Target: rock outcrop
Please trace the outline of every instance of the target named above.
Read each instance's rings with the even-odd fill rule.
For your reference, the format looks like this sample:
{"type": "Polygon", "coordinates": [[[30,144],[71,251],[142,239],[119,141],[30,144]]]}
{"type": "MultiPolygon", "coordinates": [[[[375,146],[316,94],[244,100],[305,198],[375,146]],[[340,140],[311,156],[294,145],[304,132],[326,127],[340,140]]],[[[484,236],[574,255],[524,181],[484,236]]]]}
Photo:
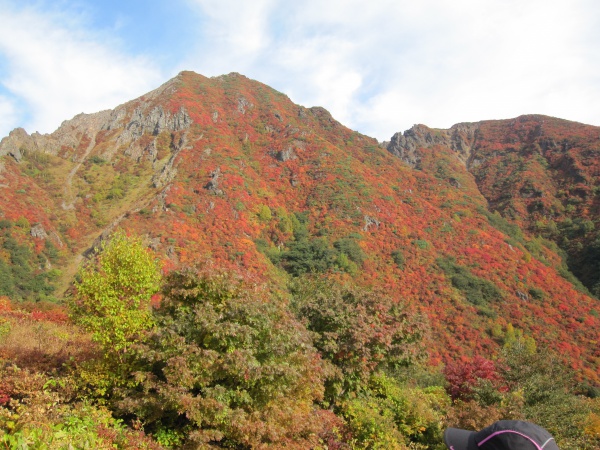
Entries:
{"type": "Polygon", "coordinates": [[[407,130],[403,133],[399,132],[395,134],[387,145],[387,150],[404,161],[408,165],[413,168],[419,167],[420,157],[418,150],[422,148],[430,148],[436,146],[443,146],[448,147],[455,151],[458,158],[467,166],[471,153],[471,151],[475,143],[478,124],[462,123],[454,126],[447,130],[441,129],[433,129],[423,125],[414,125],[411,129],[407,130]]]}
{"type": "MultiPolygon", "coordinates": [[[[140,99],[119,106],[113,110],[107,110],[92,114],[78,114],[70,120],[64,121],[57,130],[49,134],[42,134],[35,132],[30,135],[22,128],[17,128],[0,141],[0,156],[10,155],[19,163],[26,152],[41,152],[55,155],[61,152],[71,153],[72,160],[81,162],[84,154],[78,154],[81,150],[81,144],[83,139],[92,139],[101,132],[119,134],[116,142],[103,156],[108,160],[119,148],[126,147],[126,151],[132,158],[137,159],[144,153],[151,150],[153,142],[141,148],[136,144],[143,135],[147,134],[157,137],[162,131],[175,132],[186,130],[192,125],[192,119],[182,105],[175,114],[168,111],[155,102],[162,93],[175,90],[180,78],[176,77],[140,99]]],[[[83,148],[88,149],[87,141],[83,148]]]]}

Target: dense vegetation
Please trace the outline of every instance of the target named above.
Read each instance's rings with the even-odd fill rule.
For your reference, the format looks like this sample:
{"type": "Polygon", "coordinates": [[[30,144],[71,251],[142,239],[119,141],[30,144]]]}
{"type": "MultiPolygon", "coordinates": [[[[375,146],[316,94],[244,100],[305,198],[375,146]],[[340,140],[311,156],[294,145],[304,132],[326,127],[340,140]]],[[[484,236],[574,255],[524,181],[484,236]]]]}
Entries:
{"type": "MultiPolygon", "coordinates": [[[[470,174],[451,148],[439,146],[423,154],[418,170],[409,167],[372,139],[341,126],[323,108],[302,108],[269,87],[235,74],[210,79],[185,71],[159,89],[110,111],[75,117],[50,136],[29,135],[19,129],[0,143],[0,154],[18,147],[21,157],[2,156],[0,163],[0,218],[12,227],[4,229],[29,256],[13,261],[9,249],[0,250],[0,269],[7,275],[1,291],[12,298],[40,301],[62,297],[73,281],[82,253],[87,253],[118,224],[148,239],[152,248],[162,255],[166,272],[199,262],[229,270],[247,272],[261,281],[271,281],[284,290],[289,278],[305,274],[334,272],[360,286],[374,286],[387,291],[428,318],[432,326],[428,341],[430,363],[439,364],[450,354],[495,356],[500,349],[490,330],[512,324],[564,355],[565,361],[590,383],[600,384],[598,338],[600,306],[570,270],[572,260],[549,239],[522,230],[513,218],[488,211],[486,181],[496,159],[488,159],[510,128],[478,134],[470,174]],[[438,261],[452,261],[456,268],[447,271],[438,261]]],[[[590,230],[594,217],[593,201],[570,213],[578,230],[590,230]],[[589,216],[580,223],[575,215],[581,210],[589,216]]],[[[578,139],[581,130],[573,124],[559,121],[565,139],[578,139]]],[[[593,163],[593,149],[584,141],[579,150],[593,163]]],[[[495,177],[512,175],[511,159],[505,160],[506,173],[493,172],[495,177]]],[[[594,245],[590,240],[588,254],[592,268],[594,245]]],[[[596,183],[590,171],[586,184],[596,183]]]]}
{"type": "Polygon", "coordinates": [[[471,169],[482,192],[490,202],[490,207],[520,226],[555,242],[567,255],[565,261],[571,270],[595,296],[600,296],[600,235],[598,202],[600,191],[598,164],[600,153],[597,128],[581,124],[565,122],[555,118],[533,115],[520,117],[512,121],[494,122],[482,122],[474,144],[473,155],[482,163],[471,169]]]}
{"type": "Polygon", "coordinates": [[[448,424],[476,428],[499,418],[529,418],[550,428],[565,448],[593,448],[598,445],[598,389],[600,385],[600,303],[596,297],[598,218],[597,128],[536,116],[463,125],[448,131],[416,126],[411,147],[419,164],[412,168],[373,139],[343,127],[322,108],[304,108],[268,87],[237,74],[209,78],[186,71],[156,90],[110,111],[75,117],[50,136],[16,130],[0,144],[0,244],[0,397],[2,438],[7,446],[65,448],[69,441],[88,448],[442,448],[441,432],[448,424]]]}
{"type": "Polygon", "coordinates": [[[45,238],[42,249],[37,254],[29,248],[27,244],[18,242],[23,239],[23,235],[30,232],[30,225],[24,217],[15,223],[5,219],[0,221],[0,295],[8,296],[12,298],[24,300],[41,300],[52,298],[55,290],[53,281],[61,273],[56,269],[52,269],[52,263],[56,263],[59,258],[59,253],[51,240],[45,238]]]}
{"type": "MultiPolygon", "coordinates": [[[[480,357],[454,359],[443,367],[429,367],[423,339],[430,329],[423,317],[385,294],[344,282],[335,273],[297,276],[286,292],[243,276],[205,268],[176,270],[161,278],[160,297],[156,297],[159,269],[155,258],[138,239],[118,231],[80,271],[70,305],[74,326],[57,306],[29,311],[3,300],[0,349],[4,360],[0,390],[0,441],[11,448],[223,448],[374,449],[443,448],[442,433],[446,426],[477,428],[499,419],[530,419],[550,429],[563,449],[593,449],[600,445],[600,405],[597,389],[576,383],[571,370],[547,349],[537,349],[534,339],[513,328],[496,332],[505,349],[495,361],[480,357]]],[[[455,274],[468,278],[463,269],[446,261],[455,274]]]]}

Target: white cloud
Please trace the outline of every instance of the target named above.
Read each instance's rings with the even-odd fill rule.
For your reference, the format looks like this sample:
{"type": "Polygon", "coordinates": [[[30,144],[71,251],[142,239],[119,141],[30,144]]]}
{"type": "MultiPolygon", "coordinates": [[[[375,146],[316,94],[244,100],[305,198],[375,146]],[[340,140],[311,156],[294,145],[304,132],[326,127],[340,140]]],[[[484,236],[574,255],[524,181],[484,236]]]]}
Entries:
{"type": "MultiPolygon", "coordinates": [[[[41,11],[30,8],[16,9],[0,4],[0,51],[5,58],[6,73],[2,83],[11,93],[30,109],[29,115],[20,111],[20,116],[28,115],[29,119],[25,126],[28,131],[52,132],[62,121],[82,112],[94,112],[112,107],[140,95],[157,86],[163,81],[158,69],[146,58],[129,56],[120,52],[117,43],[105,33],[93,34],[85,29],[86,24],[78,17],[58,12],[41,11]]],[[[4,136],[9,130],[1,123],[0,132],[4,136]]]]}
{"type": "Polygon", "coordinates": [[[300,98],[302,102],[310,106],[317,105],[326,105],[339,121],[349,121],[352,117],[346,113],[351,110],[353,97],[362,85],[362,74],[349,61],[349,56],[352,52],[353,44],[334,38],[320,37],[305,41],[293,46],[282,46],[276,49],[273,54],[277,67],[271,62],[261,75],[268,79],[271,69],[278,72],[291,71],[290,76],[286,76],[284,80],[277,80],[284,87],[293,100],[300,98]],[[301,73],[296,72],[293,68],[302,68],[301,73]]]}
{"type": "MultiPolygon", "coordinates": [[[[9,130],[14,128],[18,126],[18,122],[15,117],[15,108],[13,102],[4,96],[0,96],[0,127],[3,129],[9,130]]],[[[0,135],[0,141],[4,137],[7,133],[0,135]]]]}
{"type": "Polygon", "coordinates": [[[441,0],[383,0],[367,3],[357,0],[308,0],[292,2],[261,1],[252,13],[235,1],[194,0],[213,23],[203,31],[203,39],[211,44],[209,59],[188,60],[192,67],[204,73],[218,67],[222,72],[240,71],[287,93],[295,101],[307,106],[320,105],[330,110],[334,116],[353,129],[384,139],[416,122],[445,128],[457,122],[510,117],[527,113],[542,113],[600,124],[600,111],[590,102],[600,100],[599,35],[594,26],[600,16],[600,7],[590,0],[489,0],[456,0],[452,2],[441,0]]]}
{"type": "Polygon", "coordinates": [[[242,72],[244,67],[253,62],[257,55],[267,51],[270,44],[269,25],[268,20],[272,9],[277,0],[255,0],[251,1],[227,0],[188,0],[188,4],[199,16],[198,29],[200,37],[197,49],[191,49],[189,57],[185,59],[184,64],[189,64],[193,66],[200,64],[204,75],[218,75],[231,71],[242,72]]]}

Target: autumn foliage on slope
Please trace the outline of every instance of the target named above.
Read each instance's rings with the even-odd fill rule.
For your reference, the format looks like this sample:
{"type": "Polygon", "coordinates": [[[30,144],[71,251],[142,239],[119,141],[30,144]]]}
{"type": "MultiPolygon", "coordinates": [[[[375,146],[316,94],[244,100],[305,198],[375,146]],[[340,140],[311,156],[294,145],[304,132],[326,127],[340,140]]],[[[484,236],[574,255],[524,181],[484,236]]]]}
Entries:
{"type": "MultiPolygon", "coordinates": [[[[443,370],[426,365],[425,340],[429,326],[410,306],[379,290],[358,286],[334,273],[299,275],[287,293],[271,283],[259,283],[249,277],[208,267],[175,270],[161,278],[157,258],[138,237],[116,231],[81,268],[69,303],[70,323],[62,308],[45,304],[47,309],[26,311],[23,303],[0,302],[0,415],[0,443],[8,447],[80,448],[295,448],[334,449],[369,448],[408,449],[443,448],[442,431],[447,425],[478,429],[500,419],[530,419],[550,429],[562,449],[596,449],[599,437],[597,419],[600,408],[595,387],[576,383],[569,368],[548,349],[538,350],[534,340],[508,325],[501,354],[493,361],[478,356],[455,358],[443,370]],[[160,277],[161,295],[155,295],[160,277]]],[[[480,279],[473,279],[450,260],[438,264],[479,287],[488,285],[480,279]]]]}
{"type": "Polygon", "coordinates": [[[483,122],[479,130],[475,152],[483,164],[472,170],[484,195],[489,199],[491,207],[532,232],[553,240],[568,253],[570,266],[573,271],[596,296],[600,295],[600,185],[600,133],[599,128],[543,116],[523,116],[511,121],[483,122]]]}
{"type": "MultiPolygon", "coordinates": [[[[55,232],[72,256],[93,245],[94,240],[117,224],[146,237],[148,245],[163,254],[167,271],[199,262],[222,268],[243,271],[248,278],[260,281],[270,279],[284,288],[289,278],[314,271],[332,273],[365,286],[377,286],[425,317],[431,325],[430,360],[434,365],[458,355],[491,357],[498,352],[510,325],[561,353],[583,378],[598,382],[598,302],[560,275],[561,260],[550,243],[528,237],[489,210],[470,173],[462,172],[454,155],[442,149],[426,163],[436,170],[413,170],[370,138],[341,126],[323,108],[306,108],[293,104],[284,94],[237,74],[209,78],[185,71],[158,90],[119,107],[118,113],[92,136],[79,132],[72,147],[61,147],[41,161],[33,161],[34,149],[29,149],[20,163],[5,157],[6,176],[15,177],[7,189],[13,191],[26,183],[43,192],[43,204],[33,195],[1,206],[14,217],[31,215],[48,233],[55,232]]],[[[64,280],[75,273],[75,256],[64,257],[64,280]]],[[[38,241],[32,235],[29,246],[38,241]]]]}

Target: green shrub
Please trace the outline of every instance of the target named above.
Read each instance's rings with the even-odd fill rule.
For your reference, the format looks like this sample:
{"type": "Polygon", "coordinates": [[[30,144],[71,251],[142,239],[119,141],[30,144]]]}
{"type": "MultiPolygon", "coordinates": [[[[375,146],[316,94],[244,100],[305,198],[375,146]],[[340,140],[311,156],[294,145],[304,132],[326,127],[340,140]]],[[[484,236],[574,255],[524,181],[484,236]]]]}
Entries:
{"type": "Polygon", "coordinates": [[[90,158],[89,159],[90,163],[95,164],[101,165],[106,163],[106,160],[105,160],[97,155],[95,155],[90,158]]]}
{"type": "Polygon", "coordinates": [[[540,300],[542,300],[545,296],[545,295],[544,291],[536,287],[530,287],[528,291],[530,295],[533,299],[540,300]]]}
{"type": "Polygon", "coordinates": [[[487,210],[486,208],[479,206],[477,209],[477,211],[485,216],[490,224],[495,228],[503,233],[521,243],[524,243],[524,237],[522,231],[518,225],[512,224],[502,217],[497,211],[493,213],[487,210]]]}
{"type": "Polygon", "coordinates": [[[149,305],[151,296],[159,290],[160,273],[159,267],[154,255],[144,246],[139,238],[129,237],[122,231],[117,231],[110,238],[108,242],[104,242],[97,257],[86,264],[79,270],[75,284],[75,294],[69,303],[72,317],[87,330],[92,333],[93,340],[99,343],[105,352],[121,363],[128,348],[141,338],[141,333],[151,327],[152,319],[149,305]]]}
{"type": "Polygon", "coordinates": [[[424,250],[429,248],[430,246],[429,242],[425,241],[427,240],[422,240],[421,239],[417,240],[414,240],[413,243],[415,245],[419,248],[424,250]]]}
{"type": "Polygon", "coordinates": [[[330,246],[326,238],[319,238],[307,239],[305,238],[288,243],[288,249],[280,255],[281,264],[286,271],[295,277],[307,273],[320,272],[324,272],[335,265],[337,254],[330,246]]]}
{"type": "Polygon", "coordinates": [[[128,429],[119,419],[114,419],[108,409],[94,405],[90,402],[74,402],[72,398],[73,381],[69,378],[49,378],[45,375],[18,368],[14,365],[8,365],[0,369],[1,386],[0,391],[0,448],[54,450],[120,449],[125,450],[146,449],[161,450],[161,446],[153,442],[141,432],[128,429]]]}
{"type": "Polygon", "coordinates": [[[502,373],[511,391],[519,392],[524,400],[523,411],[524,416],[547,429],[552,433],[561,449],[597,449],[600,442],[599,438],[594,439],[585,434],[585,426],[592,411],[592,404],[589,399],[576,395],[575,391],[577,386],[572,370],[549,349],[537,350],[532,350],[522,345],[512,345],[504,348],[504,369],[502,373]]]}
{"type": "Polygon", "coordinates": [[[322,399],[324,368],[303,327],[289,314],[280,300],[271,297],[265,286],[256,287],[222,274],[208,274],[185,270],[168,274],[163,290],[164,298],[155,313],[156,326],[145,341],[136,347],[135,361],[139,368],[135,378],[140,383],[137,388],[123,391],[121,410],[138,417],[146,423],[146,429],[157,433],[163,439],[184,436],[185,444],[191,447],[210,443],[225,448],[310,448],[314,446],[317,432],[321,428],[312,403],[322,399]]]}
{"type": "Polygon", "coordinates": [[[396,250],[391,253],[391,255],[392,259],[397,266],[398,268],[403,269],[404,267],[405,262],[405,258],[401,250],[396,250]]]}
{"type": "Polygon", "coordinates": [[[396,448],[401,449],[409,448],[422,449],[445,449],[443,442],[444,416],[450,405],[450,399],[441,387],[422,389],[403,385],[392,378],[378,372],[371,377],[367,389],[354,398],[344,402],[341,412],[347,422],[357,448],[380,449],[396,448]]]}
{"type": "MultiPolygon", "coordinates": [[[[467,268],[456,263],[455,258],[439,258],[436,262],[450,279],[453,286],[462,292],[467,301],[477,306],[485,307],[488,303],[502,299],[502,294],[496,285],[488,280],[473,275],[467,268]]],[[[481,308],[481,312],[486,316],[490,316],[490,311],[486,308],[481,308]]]]}
{"type": "Polygon", "coordinates": [[[412,364],[426,358],[426,353],[422,345],[422,339],[427,327],[420,316],[410,311],[403,304],[381,292],[350,285],[342,285],[337,282],[324,277],[314,276],[305,276],[294,282],[291,288],[293,297],[292,308],[297,317],[306,321],[308,330],[314,333],[313,343],[325,360],[329,361],[339,370],[327,380],[327,401],[334,403],[341,397],[347,396],[365,386],[373,371],[385,368],[391,369],[412,364]]]}
{"type": "Polygon", "coordinates": [[[358,265],[362,265],[366,257],[362,249],[358,244],[355,238],[343,238],[334,242],[333,246],[339,253],[347,255],[347,257],[358,265]]]}

